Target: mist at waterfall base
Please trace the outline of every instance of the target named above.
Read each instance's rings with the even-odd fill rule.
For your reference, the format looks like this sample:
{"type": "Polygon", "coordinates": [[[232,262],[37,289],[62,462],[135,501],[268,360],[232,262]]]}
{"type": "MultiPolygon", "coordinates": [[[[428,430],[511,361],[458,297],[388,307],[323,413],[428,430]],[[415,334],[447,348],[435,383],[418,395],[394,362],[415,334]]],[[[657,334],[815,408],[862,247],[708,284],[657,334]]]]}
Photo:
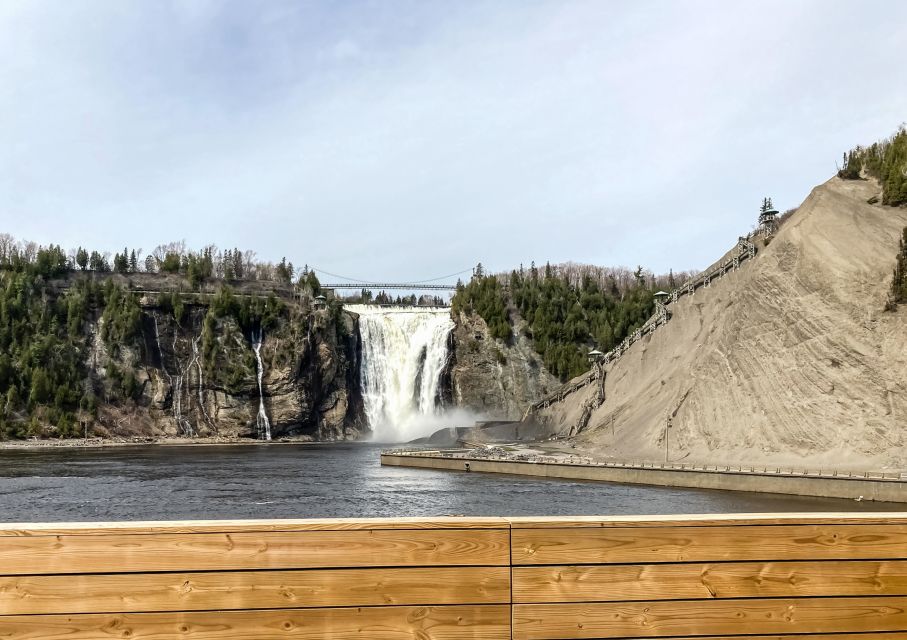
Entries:
{"type": "Polygon", "coordinates": [[[470,425],[477,417],[466,411],[441,407],[441,377],[449,359],[448,338],[454,326],[449,308],[412,306],[384,307],[369,305],[347,305],[345,309],[359,315],[359,328],[362,347],[361,354],[360,377],[365,413],[375,441],[390,443],[405,442],[430,435],[441,428],[470,425]]]}

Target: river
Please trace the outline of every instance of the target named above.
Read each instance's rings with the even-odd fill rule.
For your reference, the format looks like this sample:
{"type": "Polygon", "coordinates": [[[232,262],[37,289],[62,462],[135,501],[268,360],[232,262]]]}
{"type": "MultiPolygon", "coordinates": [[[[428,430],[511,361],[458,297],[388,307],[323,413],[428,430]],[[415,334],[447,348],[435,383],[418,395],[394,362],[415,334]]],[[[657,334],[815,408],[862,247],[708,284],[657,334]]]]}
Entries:
{"type": "Polygon", "coordinates": [[[342,517],[428,516],[449,515],[587,515],[756,512],[901,510],[903,505],[775,495],[539,479],[489,474],[436,471],[379,466],[379,445],[364,444],[175,446],[19,449],[0,450],[0,522],[342,517]]]}

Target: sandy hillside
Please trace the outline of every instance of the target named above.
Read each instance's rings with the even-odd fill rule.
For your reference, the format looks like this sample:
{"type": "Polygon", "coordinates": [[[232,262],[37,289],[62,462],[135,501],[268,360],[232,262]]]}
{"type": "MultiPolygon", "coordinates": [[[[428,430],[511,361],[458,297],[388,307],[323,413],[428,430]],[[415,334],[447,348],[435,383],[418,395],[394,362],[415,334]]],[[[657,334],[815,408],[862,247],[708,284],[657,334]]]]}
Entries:
{"type": "MultiPolygon", "coordinates": [[[[883,311],[900,233],[907,223],[907,211],[865,203],[880,190],[874,182],[834,180],[817,187],[770,243],[740,269],[672,305],[673,317],[668,324],[637,343],[608,372],[605,403],[594,412],[587,428],[577,438],[578,446],[603,457],[657,461],[665,458],[665,425],[670,414],[669,456],[671,461],[822,466],[843,469],[907,469],[907,306],[892,314],[883,311]]],[[[566,430],[578,420],[584,399],[595,391],[593,384],[544,411],[541,418],[566,430]]]]}

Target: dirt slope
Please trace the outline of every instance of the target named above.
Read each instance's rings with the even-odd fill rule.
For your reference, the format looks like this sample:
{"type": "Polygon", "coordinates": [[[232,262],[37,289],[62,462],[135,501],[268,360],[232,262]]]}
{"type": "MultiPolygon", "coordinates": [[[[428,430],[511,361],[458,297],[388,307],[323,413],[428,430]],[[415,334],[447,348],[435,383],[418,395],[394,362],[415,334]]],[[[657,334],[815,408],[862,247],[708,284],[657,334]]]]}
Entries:
{"type": "MultiPolygon", "coordinates": [[[[608,372],[605,403],[594,412],[588,426],[577,438],[578,446],[600,456],[624,459],[664,460],[666,447],[671,461],[823,466],[841,469],[907,469],[907,306],[894,313],[883,312],[900,233],[907,223],[907,211],[865,203],[880,190],[874,182],[833,180],[816,188],[768,246],[738,270],[672,305],[673,317],[668,324],[637,343],[608,372]],[[667,448],[664,437],[669,414],[671,426],[667,448]]],[[[566,431],[578,420],[584,399],[595,390],[593,384],[542,413],[542,419],[566,431]]]]}

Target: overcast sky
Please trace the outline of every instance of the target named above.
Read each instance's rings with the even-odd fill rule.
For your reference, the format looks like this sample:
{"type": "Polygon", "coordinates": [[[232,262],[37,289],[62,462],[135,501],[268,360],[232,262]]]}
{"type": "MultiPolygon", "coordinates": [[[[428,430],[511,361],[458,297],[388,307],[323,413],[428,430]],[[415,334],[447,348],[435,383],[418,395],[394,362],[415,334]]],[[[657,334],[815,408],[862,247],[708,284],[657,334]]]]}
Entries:
{"type": "Polygon", "coordinates": [[[459,271],[481,261],[494,270],[547,260],[650,267],[656,271],[705,267],[752,227],[761,197],[771,195],[781,210],[797,205],[815,185],[830,177],[843,150],[890,134],[907,116],[907,1],[532,1],[418,1],[0,0],[0,230],[41,242],[113,250],[185,239],[188,245],[251,248],[267,260],[289,259],[355,278],[422,279],[459,271]]]}

